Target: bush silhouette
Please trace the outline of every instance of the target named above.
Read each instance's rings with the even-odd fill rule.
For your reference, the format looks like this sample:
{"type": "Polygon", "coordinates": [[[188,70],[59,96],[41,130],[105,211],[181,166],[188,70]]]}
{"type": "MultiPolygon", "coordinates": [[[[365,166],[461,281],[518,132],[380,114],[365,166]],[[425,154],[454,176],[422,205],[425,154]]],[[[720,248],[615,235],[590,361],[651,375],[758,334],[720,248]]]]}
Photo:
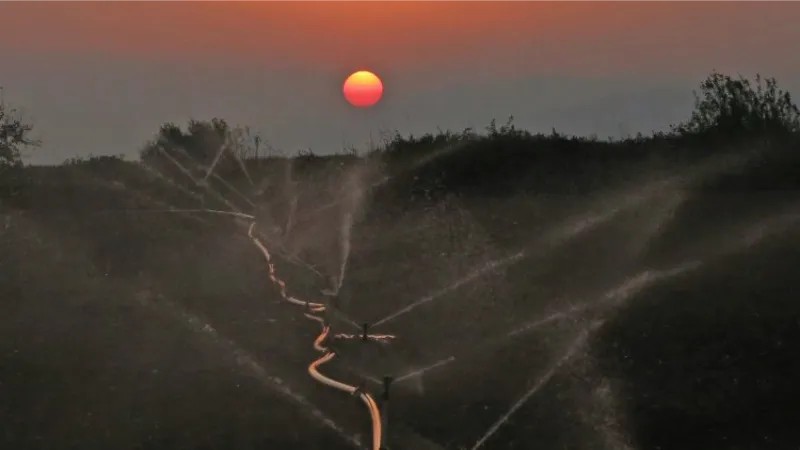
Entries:
{"type": "Polygon", "coordinates": [[[173,157],[178,157],[184,153],[198,162],[209,162],[214,158],[221,147],[225,145],[231,133],[231,128],[224,119],[214,118],[209,121],[189,120],[186,132],[174,123],[167,123],[162,125],[157,134],[156,138],[147,144],[141,152],[142,159],[157,158],[162,151],[173,157]]]}
{"type": "Polygon", "coordinates": [[[775,79],[756,76],[754,82],[740,76],[736,79],[713,71],[701,84],[695,95],[694,110],[685,122],[672,126],[671,130],[621,139],[570,136],[557,132],[533,134],[514,126],[512,115],[502,126],[493,120],[480,132],[469,128],[460,132],[442,131],[416,136],[388,135],[383,138],[383,145],[370,151],[365,157],[319,156],[310,149],[298,153],[290,162],[285,158],[263,157],[259,154],[260,136],[253,137],[247,128],[232,127],[223,119],[215,118],[209,121],[191,120],[185,130],[172,123],[163,125],[156,136],[141,152],[142,160],[190,189],[204,190],[193,181],[213,182],[215,176],[236,178],[243,172],[243,165],[256,166],[259,179],[282,180],[283,167],[291,167],[296,181],[308,182],[336,169],[365,161],[376,166],[393,181],[375,192],[375,196],[387,195],[386,203],[402,203],[409,200],[429,202],[449,194],[481,193],[487,195],[502,195],[521,192],[539,193],[553,191],[586,192],[599,186],[616,183],[626,177],[619,170],[636,171],[632,168],[649,157],[692,164],[713,153],[738,150],[760,143],[766,137],[785,149],[794,149],[800,129],[800,114],[789,93],[779,88],[775,79]]]}
{"type": "MultiPolygon", "coordinates": [[[[33,147],[38,146],[40,142],[32,138],[33,125],[24,120],[22,113],[19,109],[5,104],[0,95],[0,168],[16,167],[22,165],[21,150],[26,147],[33,147]]],[[[0,94],[2,91],[2,87],[0,87],[0,94]]]]}
{"type": "Polygon", "coordinates": [[[789,93],[778,88],[776,80],[772,78],[762,79],[760,75],[755,76],[755,83],[741,76],[737,79],[714,72],[700,85],[700,93],[695,91],[695,103],[694,110],[688,121],[673,127],[673,131],[683,135],[692,135],[713,132],[720,132],[725,134],[760,133],[768,132],[773,133],[795,132],[800,130],[800,114],[789,93]]]}

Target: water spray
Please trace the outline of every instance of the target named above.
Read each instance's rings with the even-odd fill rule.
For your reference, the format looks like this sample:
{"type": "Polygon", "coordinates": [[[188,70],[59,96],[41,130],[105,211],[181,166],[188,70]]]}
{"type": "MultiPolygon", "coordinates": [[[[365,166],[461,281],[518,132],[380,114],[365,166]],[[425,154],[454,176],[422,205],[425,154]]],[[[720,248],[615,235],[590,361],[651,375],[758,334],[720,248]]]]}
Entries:
{"type": "MultiPolygon", "coordinates": [[[[263,255],[268,266],[270,280],[279,287],[281,297],[288,302],[304,307],[307,311],[304,315],[310,319],[320,322],[322,326],[321,332],[313,343],[313,347],[324,355],[308,365],[308,372],[311,377],[322,384],[358,397],[367,408],[370,414],[372,425],[372,450],[386,450],[384,431],[386,421],[372,396],[365,390],[364,386],[353,386],[328,377],[318,371],[319,367],[335,358],[337,354],[332,342],[327,342],[331,332],[330,326],[333,312],[338,304],[338,291],[323,291],[323,294],[329,297],[327,305],[297,299],[287,294],[285,282],[277,277],[274,264],[268,249],[253,233],[256,224],[254,220],[248,229],[248,236],[263,255]],[[322,312],[322,316],[314,315],[322,312]]],[[[367,339],[386,340],[395,336],[373,336],[366,334],[366,327],[363,333],[367,339]]],[[[350,337],[352,335],[340,335],[350,337]]],[[[341,336],[337,335],[333,338],[341,336]]]]}
{"type": "MultiPolygon", "coordinates": [[[[362,332],[358,335],[332,334],[331,327],[334,317],[341,317],[339,295],[345,274],[350,248],[350,233],[353,222],[352,211],[345,214],[341,237],[342,259],[338,276],[332,278],[333,291],[322,292],[328,297],[327,305],[299,300],[286,294],[286,284],[277,277],[270,253],[261,241],[254,235],[255,217],[240,211],[211,186],[207,182],[210,177],[220,180],[228,189],[241,196],[252,206],[256,206],[246,197],[213,172],[225,148],[219,150],[203,178],[198,180],[183,166],[163,149],[158,149],[200,188],[201,186],[236,211],[225,211],[205,209],[170,209],[148,212],[193,213],[208,213],[232,216],[252,221],[247,235],[263,254],[269,267],[269,278],[277,285],[284,300],[302,306],[306,317],[321,323],[323,329],[314,342],[314,348],[324,354],[308,366],[308,372],[316,381],[359,398],[368,408],[372,421],[373,436],[371,450],[388,450],[387,443],[389,392],[392,383],[417,376],[455,360],[453,356],[432,365],[397,378],[385,376],[381,380],[367,379],[354,386],[329,378],[316,369],[338,356],[335,342],[339,339],[385,342],[395,336],[369,334],[370,323],[359,324],[348,321],[362,332]],[[366,390],[367,380],[382,385],[379,408],[375,400],[366,390]]],[[[518,409],[550,379],[560,367],[568,363],[586,343],[596,329],[602,325],[602,321],[596,321],[577,337],[563,356],[553,364],[547,372],[475,443],[473,450],[480,448],[509,418],[518,409]]],[[[374,323],[378,325],[395,319],[422,305],[433,301],[486,273],[516,262],[528,256],[525,250],[503,260],[490,262],[453,285],[438,291],[374,323]]],[[[588,217],[560,230],[549,237],[554,241],[565,241],[614,217],[618,212],[647,199],[650,195],[639,196],[603,213],[588,217]]],[[[602,302],[616,304],[652,280],[684,272],[687,268],[682,265],[671,270],[661,271],[646,271],[606,295],[602,302]]],[[[506,334],[504,339],[523,333],[547,323],[583,312],[591,306],[587,303],[554,313],[547,317],[527,324],[506,334]]],[[[284,232],[288,233],[294,223],[297,206],[297,194],[292,201],[284,232]]],[[[252,358],[237,355],[242,361],[263,371],[252,358]]],[[[252,180],[239,156],[231,151],[252,185],[252,180]]],[[[216,338],[216,331],[206,323],[201,330],[216,338]]],[[[313,211],[311,215],[340,204],[341,200],[313,211]]],[[[755,230],[753,240],[758,240],[764,236],[762,230],[755,230]]],[[[196,193],[182,189],[188,195],[196,197],[196,193]]],[[[289,392],[291,396],[304,401],[299,395],[289,392]]],[[[193,324],[199,320],[190,317],[188,323],[193,324]]],[[[151,169],[167,181],[172,181],[151,169]]],[[[387,177],[376,184],[386,183],[387,177]]],[[[0,86],[0,102],[2,102],[2,90],[0,86]]],[[[797,220],[796,213],[791,219],[797,220]]],[[[273,384],[280,385],[279,379],[273,384]]]]}
{"type": "Polygon", "coordinates": [[[254,216],[246,213],[230,211],[206,209],[162,209],[158,210],[154,209],[140,209],[136,210],[125,210],[127,211],[139,213],[206,213],[211,214],[224,215],[246,219],[253,220],[254,216]]]}

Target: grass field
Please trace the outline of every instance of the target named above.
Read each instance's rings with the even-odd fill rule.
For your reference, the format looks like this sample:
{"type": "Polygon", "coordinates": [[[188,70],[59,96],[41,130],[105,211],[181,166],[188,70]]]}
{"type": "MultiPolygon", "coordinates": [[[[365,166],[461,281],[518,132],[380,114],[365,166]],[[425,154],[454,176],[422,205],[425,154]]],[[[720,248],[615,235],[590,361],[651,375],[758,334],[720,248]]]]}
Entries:
{"type": "MultiPolygon", "coordinates": [[[[556,138],[536,139],[511,135],[457,144],[434,141],[404,159],[394,155],[277,160],[248,164],[252,176],[270,182],[260,192],[233,168],[218,174],[257,205],[260,230],[285,257],[277,265],[294,296],[318,300],[347,260],[340,298],[342,315],[398,337],[390,345],[341,343],[342,358],[324,370],[353,382],[390,375],[396,377],[389,416],[390,448],[507,449],[788,449],[800,442],[797,376],[800,372],[800,308],[796,293],[800,248],[800,152],[796,141],[741,141],[736,145],[663,139],[612,144],[556,138]],[[275,232],[291,215],[295,219],[288,232],[275,232]],[[292,259],[312,264],[322,277],[292,259]]],[[[197,209],[199,201],[130,162],[98,161],[55,167],[26,167],[24,188],[5,201],[0,241],[4,313],[0,319],[0,436],[4,448],[187,448],[349,448],[369,441],[368,416],[357,400],[318,384],[305,373],[318,327],[293,306],[281,303],[275,287],[268,282],[263,258],[246,237],[246,221],[212,214],[155,212],[169,207],[197,209]]],[[[246,213],[256,209],[217,180],[209,184],[246,213]]],[[[207,194],[205,208],[231,209],[207,194]]],[[[202,190],[172,173],[171,178],[196,194],[202,190]]]]}

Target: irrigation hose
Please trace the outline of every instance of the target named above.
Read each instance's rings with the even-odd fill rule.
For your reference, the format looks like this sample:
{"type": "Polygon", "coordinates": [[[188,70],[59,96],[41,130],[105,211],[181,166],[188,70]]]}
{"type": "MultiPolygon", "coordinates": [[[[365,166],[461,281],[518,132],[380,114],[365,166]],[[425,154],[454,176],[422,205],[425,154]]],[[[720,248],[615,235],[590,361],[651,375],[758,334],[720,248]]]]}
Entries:
{"type": "MultiPolygon", "coordinates": [[[[257,236],[253,232],[257,223],[253,220],[248,229],[248,236],[263,255],[268,265],[269,278],[279,289],[280,296],[287,302],[304,307],[307,311],[304,316],[321,324],[322,328],[321,332],[315,340],[313,344],[314,349],[324,354],[308,366],[308,372],[310,376],[323,385],[345,392],[350,395],[358,395],[370,413],[372,425],[372,450],[381,450],[382,430],[380,411],[375,401],[371,395],[358,388],[328,377],[318,371],[319,367],[335,358],[336,352],[324,346],[324,343],[330,334],[330,327],[323,318],[314,313],[325,313],[326,308],[324,304],[303,301],[291,296],[287,292],[286,283],[278,277],[270,252],[257,236]]],[[[379,340],[394,337],[389,335],[378,335],[372,337],[379,340]]],[[[355,337],[351,335],[339,335],[335,336],[350,339],[355,337]]]]}

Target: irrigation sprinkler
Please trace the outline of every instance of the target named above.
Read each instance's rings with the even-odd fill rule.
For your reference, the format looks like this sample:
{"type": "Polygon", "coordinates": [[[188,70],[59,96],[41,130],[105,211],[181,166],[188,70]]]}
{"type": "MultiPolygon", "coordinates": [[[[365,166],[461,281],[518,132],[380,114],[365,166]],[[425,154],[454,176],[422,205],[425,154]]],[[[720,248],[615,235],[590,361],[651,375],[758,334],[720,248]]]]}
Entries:
{"type": "Polygon", "coordinates": [[[383,379],[383,390],[382,397],[384,401],[384,402],[388,402],[389,396],[389,391],[392,381],[393,381],[392,377],[388,376],[384,376],[383,379]]]}

